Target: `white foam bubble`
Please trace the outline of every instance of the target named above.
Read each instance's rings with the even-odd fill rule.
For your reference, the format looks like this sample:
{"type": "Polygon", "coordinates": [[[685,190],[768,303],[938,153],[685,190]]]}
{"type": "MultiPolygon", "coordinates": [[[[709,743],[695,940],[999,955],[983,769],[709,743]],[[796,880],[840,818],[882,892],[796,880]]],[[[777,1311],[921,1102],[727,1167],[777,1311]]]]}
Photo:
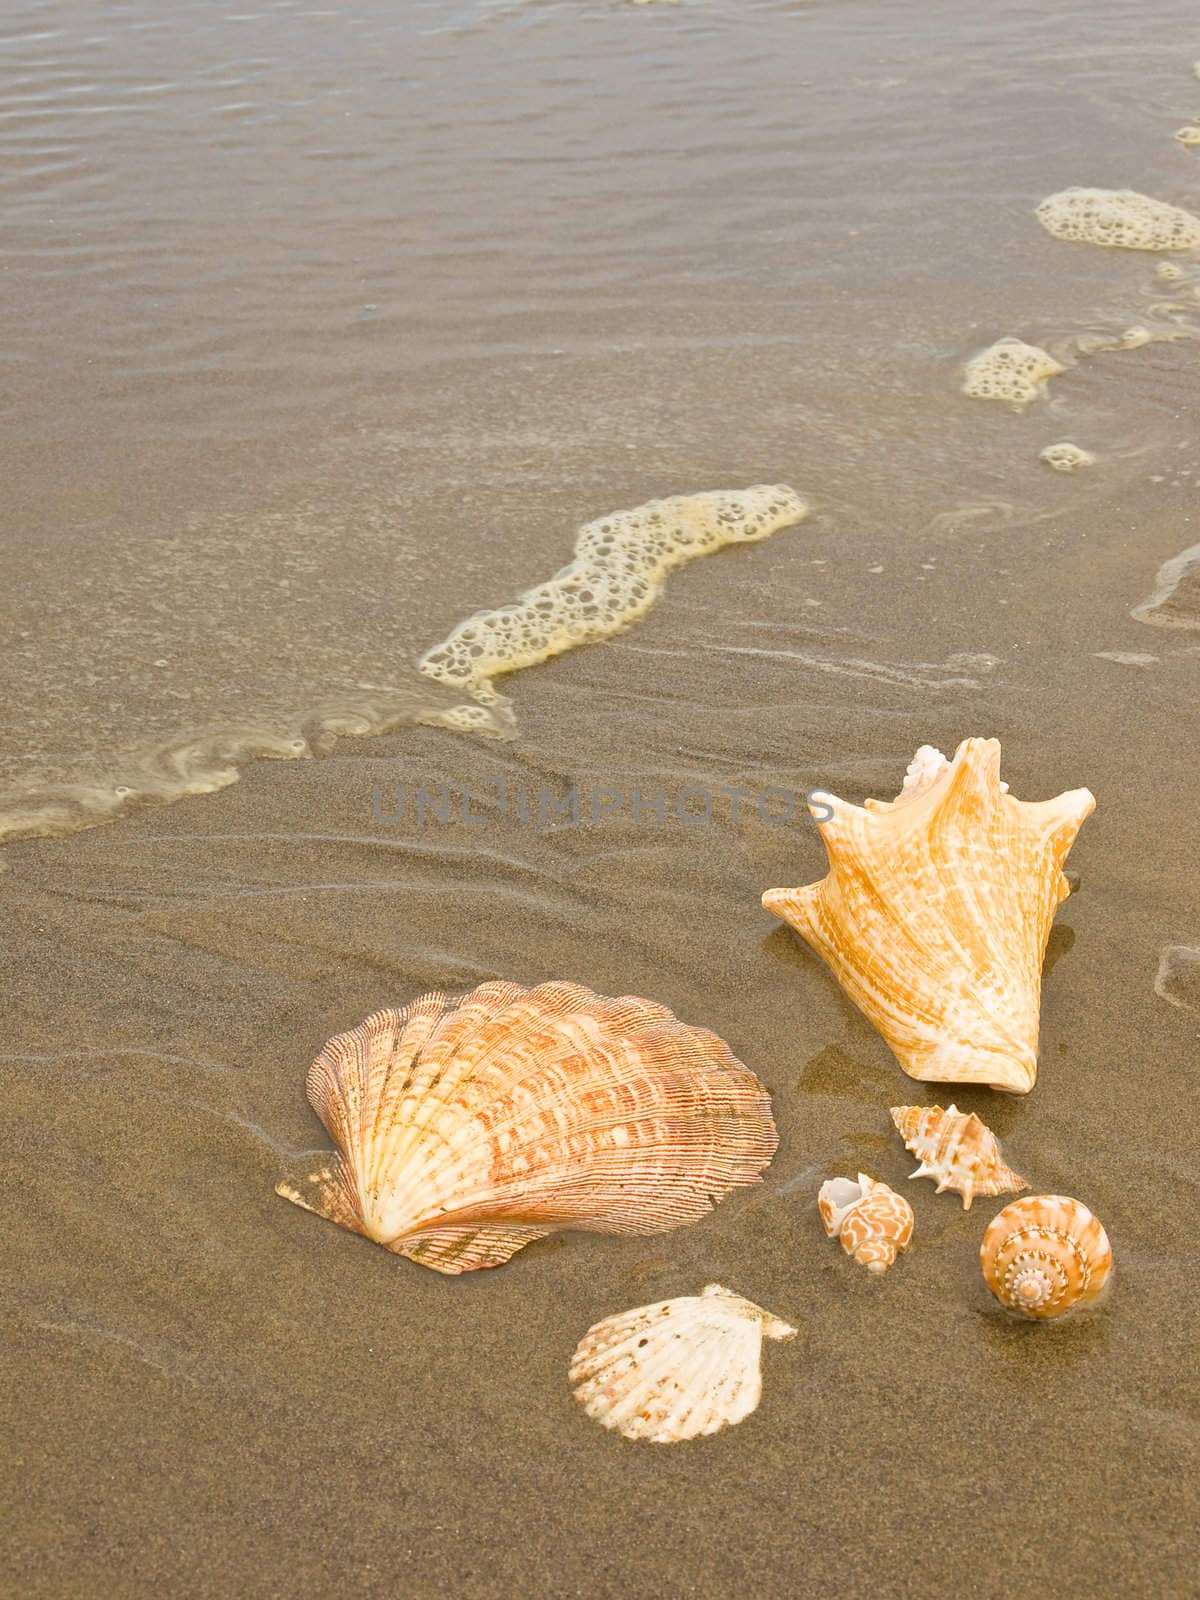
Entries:
{"type": "Polygon", "coordinates": [[[1200,126],[1192,125],[1186,125],[1175,132],[1174,138],[1187,148],[1200,146],[1200,126]]]}
{"type": "Polygon", "coordinates": [[[788,486],[774,485],[661,499],[593,521],[580,529],[575,542],[575,559],[547,581],[521,595],[515,603],[476,614],[457,626],[444,641],[430,649],[418,663],[421,673],[468,690],[484,705],[498,700],[493,678],[543,661],[573,647],[609,638],[646,613],[654,605],[669,570],[732,543],[751,543],[802,520],[808,511],[805,502],[788,486]]]}
{"type": "Polygon", "coordinates": [[[1039,452],[1039,459],[1057,471],[1069,473],[1094,464],[1095,458],[1091,453],[1068,441],[1063,441],[1046,447],[1039,452]]]}
{"type": "Polygon", "coordinates": [[[1066,369],[1045,350],[1012,337],[1005,337],[975,356],[965,365],[963,392],[971,397],[1001,400],[1018,410],[1042,394],[1049,378],[1060,374],[1066,369]]]}
{"type": "Polygon", "coordinates": [[[1073,187],[1048,197],[1035,209],[1042,226],[1057,238],[1107,247],[1151,251],[1187,250],[1200,248],[1200,219],[1188,211],[1134,191],[1073,187]]]}

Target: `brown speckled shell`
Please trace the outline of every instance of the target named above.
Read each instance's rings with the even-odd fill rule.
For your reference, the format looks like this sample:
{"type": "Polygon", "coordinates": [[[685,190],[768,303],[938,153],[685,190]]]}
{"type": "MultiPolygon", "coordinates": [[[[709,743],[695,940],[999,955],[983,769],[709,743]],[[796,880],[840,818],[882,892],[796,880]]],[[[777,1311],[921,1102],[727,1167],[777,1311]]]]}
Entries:
{"type": "Polygon", "coordinates": [[[672,1443],[713,1433],[743,1420],[757,1407],[761,1394],[760,1358],[763,1338],[787,1341],[798,1330],[715,1283],[700,1294],[663,1301],[612,1316],[592,1326],[577,1347],[569,1374],[576,1396],[590,1417],[627,1438],[657,1443],[672,1443]]]}

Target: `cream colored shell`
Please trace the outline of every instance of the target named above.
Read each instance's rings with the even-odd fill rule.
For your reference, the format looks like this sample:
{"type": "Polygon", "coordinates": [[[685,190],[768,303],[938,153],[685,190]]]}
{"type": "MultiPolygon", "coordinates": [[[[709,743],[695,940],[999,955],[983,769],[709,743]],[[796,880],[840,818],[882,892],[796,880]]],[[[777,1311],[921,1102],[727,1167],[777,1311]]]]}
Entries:
{"type": "Polygon", "coordinates": [[[1009,1204],[989,1223],[980,1250],[981,1270],[990,1290],[1006,1308],[1030,1318],[1053,1318],[1094,1302],[1103,1292],[1112,1268],[1112,1251],[1103,1226],[1082,1202],[1056,1194],[1025,1197],[1009,1204]]]}
{"type": "Polygon", "coordinates": [[[919,1158],[921,1164],[910,1177],[930,1176],[937,1180],[937,1194],[951,1188],[962,1196],[964,1210],[969,1210],[975,1195],[987,1196],[1024,1189],[1029,1185],[1003,1162],[996,1137],[977,1115],[959,1113],[953,1103],[947,1110],[937,1106],[901,1106],[891,1108],[891,1118],[909,1150],[919,1158]]]}
{"type": "Polygon", "coordinates": [[[695,1221],[735,1186],[757,1182],[777,1143],[767,1092],[715,1034],[680,1023],[665,1007],[631,996],[610,1000],[572,983],[546,983],[532,989],[494,981],[459,999],[429,993],[401,1011],[383,1011],[327,1043],[308,1075],[308,1097],[338,1146],[338,1153],[305,1157],[296,1180],[276,1186],[282,1196],[423,1265],[451,1274],[501,1264],[524,1245],[560,1227],[645,1235],[695,1221]]]}
{"type": "Polygon", "coordinates": [[[818,1192],[818,1208],[827,1236],[839,1239],[846,1253],[873,1274],[884,1273],[909,1246],[914,1226],[913,1211],[907,1200],[884,1184],[860,1172],[856,1182],[846,1178],[828,1179],[818,1192]]]}
{"type": "Polygon", "coordinates": [[[576,1396],[590,1417],[627,1438],[657,1443],[673,1443],[712,1433],[743,1420],[755,1410],[761,1397],[761,1340],[788,1340],[798,1330],[715,1283],[698,1295],[670,1299],[612,1316],[592,1326],[577,1348],[568,1374],[576,1396]]]}
{"type": "Polygon", "coordinates": [[[1000,781],[1000,746],[997,740],[967,739],[950,761],[927,745],[917,752],[900,796],[892,803],[868,800],[862,808],[822,793],[812,809],[834,813],[819,824],[831,865],[827,877],[812,886],[769,890],[762,905],[788,922],[828,963],[847,994],[879,1029],[909,1075],[924,1081],[981,1084],[1017,1093],[1029,1092],[1036,1078],[1042,960],[1056,907],[1070,892],[1061,868],[1078,830],[1096,803],[1087,789],[1077,789],[1038,804],[1015,800],[1000,781]]]}

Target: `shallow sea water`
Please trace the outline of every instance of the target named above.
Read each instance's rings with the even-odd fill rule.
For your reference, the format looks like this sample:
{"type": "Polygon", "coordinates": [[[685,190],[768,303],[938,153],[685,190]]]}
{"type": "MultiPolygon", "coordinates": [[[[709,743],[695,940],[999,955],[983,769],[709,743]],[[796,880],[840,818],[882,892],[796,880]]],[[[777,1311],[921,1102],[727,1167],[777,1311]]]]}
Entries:
{"type": "Polygon", "coordinates": [[[1192,337],[1084,354],[1134,324],[1192,335],[1200,303],[1143,257],[1064,245],[1039,229],[1032,207],[1069,183],[1129,187],[1200,209],[1200,166],[1171,136],[1200,106],[1194,14],[1181,4],[1001,5],[566,1],[236,7],[66,1],[8,8],[0,28],[6,432],[0,799],[6,1229],[2,1590],[16,1595],[487,1596],[1190,1594],[1194,1511],[1198,1011],[1154,993],[1163,948],[1200,946],[1200,632],[1134,620],[1163,562],[1196,542],[1198,349],[1192,337]],[[414,789],[718,786],[893,795],[916,746],[996,734],[1014,793],[1035,800],[1086,783],[1099,801],[1067,864],[1079,881],[1050,943],[1039,1086],[1020,1101],[963,1091],[1039,1191],[1078,1194],[1106,1223],[1118,1265],[1099,1314],[1045,1329],[1004,1320],[978,1276],[977,1244],[993,1211],[913,1183],[914,1249],[879,1283],[853,1268],[819,1231],[814,1196],[822,1177],[863,1168],[899,1186],[913,1165],[890,1130],[888,1105],[923,1098],[817,960],[758,906],[761,890],[824,871],[815,828],[748,815],[524,825],[477,798],[483,825],[416,818],[414,789]],[[381,1005],[499,975],[645,993],[721,1033],[772,1089],[782,1146],[764,1181],[689,1229],[640,1241],[567,1234],[527,1248],[502,1270],[445,1280],[303,1215],[271,1192],[287,1153],[325,1142],[302,1094],[305,1069],[325,1038],[381,1005]],[[509,678],[521,731],[504,743],[423,727],[334,742],[330,728],[401,723],[426,687],[411,662],[472,610],[509,599],[565,562],[581,522],[657,495],[781,480],[812,501],[808,522],[673,574],[658,608],[625,636],[509,678]],[[575,1342],[598,1317],[716,1280],[798,1325],[797,1340],[765,1351],[763,1404],[740,1428],[676,1450],[627,1445],[586,1420],[565,1383],[575,1342]],[[1049,348],[1069,369],[1020,415],[959,394],[962,362],[1008,333],[1049,348]],[[1037,453],[1066,438],[1096,455],[1086,472],[1054,473],[1037,453]]]}

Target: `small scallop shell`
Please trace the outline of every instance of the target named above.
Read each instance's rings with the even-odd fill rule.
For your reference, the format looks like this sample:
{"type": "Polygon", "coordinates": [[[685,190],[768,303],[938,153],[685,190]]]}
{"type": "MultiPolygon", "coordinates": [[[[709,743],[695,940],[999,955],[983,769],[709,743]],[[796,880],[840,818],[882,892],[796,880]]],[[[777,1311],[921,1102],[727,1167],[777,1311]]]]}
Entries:
{"type": "Polygon", "coordinates": [[[1099,1297],[1111,1272],[1113,1257],[1104,1227],[1080,1201],[1056,1195],[1028,1196],[1009,1204],[990,1223],[983,1238],[980,1254],[982,1272],[990,1290],[1006,1307],[1029,1318],[1051,1318],[1085,1306],[1099,1297]]]}
{"type": "Polygon", "coordinates": [[[700,1295],[675,1298],[614,1315],[592,1326],[576,1348],[569,1374],[575,1395],[591,1418],[631,1439],[670,1444],[710,1433],[742,1421],[756,1409],[761,1396],[761,1339],[788,1340],[798,1330],[721,1286],[707,1285],[700,1295]]]}
{"type": "Polygon", "coordinates": [[[818,1195],[818,1207],[827,1236],[839,1238],[847,1254],[873,1274],[884,1273],[894,1262],[897,1255],[908,1248],[914,1225],[913,1211],[907,1200],[884,1184],[860,1172],[857,1182],[845,1178],[831,1179],[823,1184],[818,1195]]]}
{"type": "Polygon", "coordinates": [[[890,1114],[908,1149],[920,1159],[921,1164],[910,1177],[936,1177],[938,1194],[950,1188],[962,1195],[964,1210],[969,1210],[975,1195],[994,1195],[1028,1188],[1027,1182],[1004,1165],[995,1136],[977,1115],[959,1113],[953,1104],[945,1111],[939,1106],[892,1106],[890,1114]]]}
{"type": "Polygon", "coordinates": [[[767,1092],[715,1034],[683,1024],[664,1007],[635,997],[608,999],[572,983],[545,983],[533,989],[494,981],[456,999],[432,992],[400,1011],[382,1011],[327,1044],[308,1073],[308,1096],[339,1149],[310,1154],[278,1194],[419,1263],[449,1275],[502,1264],[526,1244],[560,1227],[619,1234],[651,1234],[693,1222],[736,1186],[754,1183],[775,1152],[776,1135],[767,1092]]]}

